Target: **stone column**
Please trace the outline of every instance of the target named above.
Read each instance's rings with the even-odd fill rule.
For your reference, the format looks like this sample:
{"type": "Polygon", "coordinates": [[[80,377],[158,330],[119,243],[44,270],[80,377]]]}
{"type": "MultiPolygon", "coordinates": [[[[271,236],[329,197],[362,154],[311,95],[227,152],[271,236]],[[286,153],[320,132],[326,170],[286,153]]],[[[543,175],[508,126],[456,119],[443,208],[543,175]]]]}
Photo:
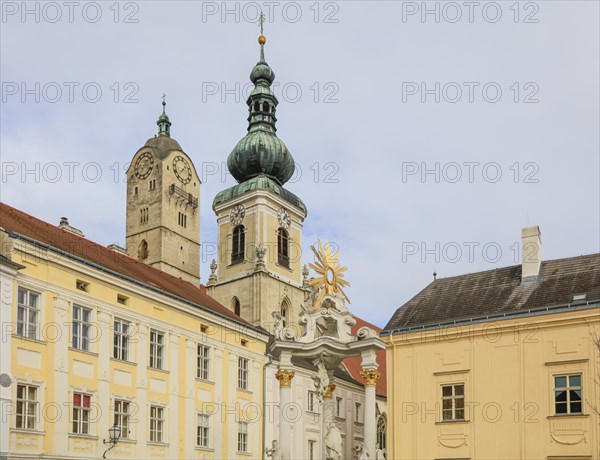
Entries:
{"type": "MultiPolygon", "coordinates": [[[[324,440],[327,433],[328,427],[330,423],[335,423],[335,402],[333,398],[333,393],[336,388],[336,384],[329,384],[327,391],[323,394],[322,417],[322,434],[321,439],[324,440]]],[[[324,441],[322,441],[322,458],[325,459],[327,458],[326,446],[324,441]]]]}
{"type": "Polygon", "coordinates": [[[376,369],[363,369],[360,373],[364,380],[365,388],[364,428],[364,444],[368,454],[369,454],[369,458],[374,459],[376,451],[376,383],[382,374],[376,369]]]}
{"type": "Polygon", "coordinates": [[[279,397],[280,410],[279,419],[279,445],[282,460],[290,460],[291,429],[289,419],[286,413],[291,400],[291,382],[295,374],[295,371],[280,369],[275,375],[280,384],[279,397]]]}

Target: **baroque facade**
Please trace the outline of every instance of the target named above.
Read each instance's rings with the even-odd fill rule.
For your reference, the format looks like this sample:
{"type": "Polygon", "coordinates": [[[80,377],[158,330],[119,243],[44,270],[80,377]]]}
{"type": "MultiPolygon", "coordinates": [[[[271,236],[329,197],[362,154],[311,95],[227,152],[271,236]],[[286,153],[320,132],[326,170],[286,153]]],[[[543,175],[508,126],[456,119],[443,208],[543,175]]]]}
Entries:
{"type": "MultiPolygon", "coordinates": [[[[219,236],[219,258],[213,262],[206,287],[200,284],[200,181],[192,160],[171,135],[171,122],[164,109],[157,122],[159,132],[135,153],[127,173],[126,249],[113,244],[106,248],[89,240],[64,217],[58,227],[0,203],[3,348],[0,383],[3,420],[0,436],[0,457],[5,458],[114,458],[156,458],[205,459],[278,457],[277,451],[264,451],[280,436],[282,423],[291,422],[280,414],[290,409],[295,415],[290,427],[286,458],[325,458],[324,438],[329,425],[340,433],[339,459],[359,457],[357,447],[373,441],[380,459],[386,454],[387,441],[385,351],[369,355],[370,366],[380,370],[366,378],[360,357],[346,357],[331,370],[332,387],[324,401],[315,387],[316,363],[303,357],[293,357],[282,381],[279,358],[270,353],[278,320],[297,337],[307,333],[297,322],[317,295],[302,260],[302,226],[308,212],[301,199],[283,187],[294,171],[293,157],[275,133],[277,100],[270,88],[275,76],[264,57],[265,37],[260,37],[260,59],[250,74],[255,87],[248,100],[249,130],[228,158],[228,166],[239,184],[218,194],[213,201],[219,236]],[[119,442],[107,453],[109,428],[118,426],[119,442]],[[292,400],[280,401],[280,385],[289,386],[292,400]]],[[[380,329],[355,317],[351,335],[358,336],[360,328],[371,330],[373,341],[380,329]]]]}
{"type": "Polygon", "coordinates": [[[387,343],[389,422],[389,454],[393,459],[475,459],[479,458],[568,460],[600,458],[600,254],[545,261],[541,260],[541,234],[537,226],[522,231],[522,265],[436,280],[396,311],[380,336],[387,343]]]}

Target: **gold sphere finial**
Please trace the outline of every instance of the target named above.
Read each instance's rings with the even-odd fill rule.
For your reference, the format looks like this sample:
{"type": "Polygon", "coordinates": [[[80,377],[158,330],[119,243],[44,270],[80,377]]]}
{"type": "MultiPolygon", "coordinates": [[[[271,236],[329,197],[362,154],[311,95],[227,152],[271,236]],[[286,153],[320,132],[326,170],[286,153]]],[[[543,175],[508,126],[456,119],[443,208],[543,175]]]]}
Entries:
{"type": "Polygon", "coordinates": [[[258,39],[258,41],[260,45],[264,45],[266,42],[266,38],[265,36],[261,34],[258,39]]]}

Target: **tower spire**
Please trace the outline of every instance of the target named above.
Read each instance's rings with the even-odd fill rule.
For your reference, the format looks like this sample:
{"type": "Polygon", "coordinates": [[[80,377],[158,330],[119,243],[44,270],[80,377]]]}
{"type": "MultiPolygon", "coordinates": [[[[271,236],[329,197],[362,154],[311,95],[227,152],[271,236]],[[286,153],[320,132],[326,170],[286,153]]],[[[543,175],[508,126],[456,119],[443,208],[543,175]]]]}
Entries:
{"type": "Polygon", "coordinates": [[[157,124],[159,128],[158,132],[159,136],[165,136],[170,137],[170,129],[171,123],[166,113],[166,94],[163,93],[162,100],[163,111],[158,120],[157,124]]]}

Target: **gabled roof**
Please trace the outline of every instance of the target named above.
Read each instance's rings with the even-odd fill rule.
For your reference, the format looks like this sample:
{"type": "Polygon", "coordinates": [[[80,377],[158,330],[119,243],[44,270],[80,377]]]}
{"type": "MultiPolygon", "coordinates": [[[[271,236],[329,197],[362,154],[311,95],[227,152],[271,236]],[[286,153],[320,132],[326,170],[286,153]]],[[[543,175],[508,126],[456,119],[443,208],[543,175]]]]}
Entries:
{"type": "Polygon", "coordinates": [[[0,202],[0,227],[9,233],[15,233],[33,240],[100,267],[116,275],[121,275],[150,289],[172,296],[176,296],[198,308],[205,309],[222,316],[256,329],[247,322],[206,294],[205,287],[201,285],[197,286],[166,273],[128,256],[103,246],[38,219],[0,202]]]}
{"type": "Polygon", "coordinates": [[[384,329],[384,333],[403,328],[426,326],[487,316],[517,313],[532,309],[545,308],[571,304],[580,300],[573,297],[585,294],[583,303],[600,301],[600,253],[542,262],[538,281],[521,284],[521,265],[507,267],[470,274],[435,280],[419,293],[397,310],[384,329]]]}

